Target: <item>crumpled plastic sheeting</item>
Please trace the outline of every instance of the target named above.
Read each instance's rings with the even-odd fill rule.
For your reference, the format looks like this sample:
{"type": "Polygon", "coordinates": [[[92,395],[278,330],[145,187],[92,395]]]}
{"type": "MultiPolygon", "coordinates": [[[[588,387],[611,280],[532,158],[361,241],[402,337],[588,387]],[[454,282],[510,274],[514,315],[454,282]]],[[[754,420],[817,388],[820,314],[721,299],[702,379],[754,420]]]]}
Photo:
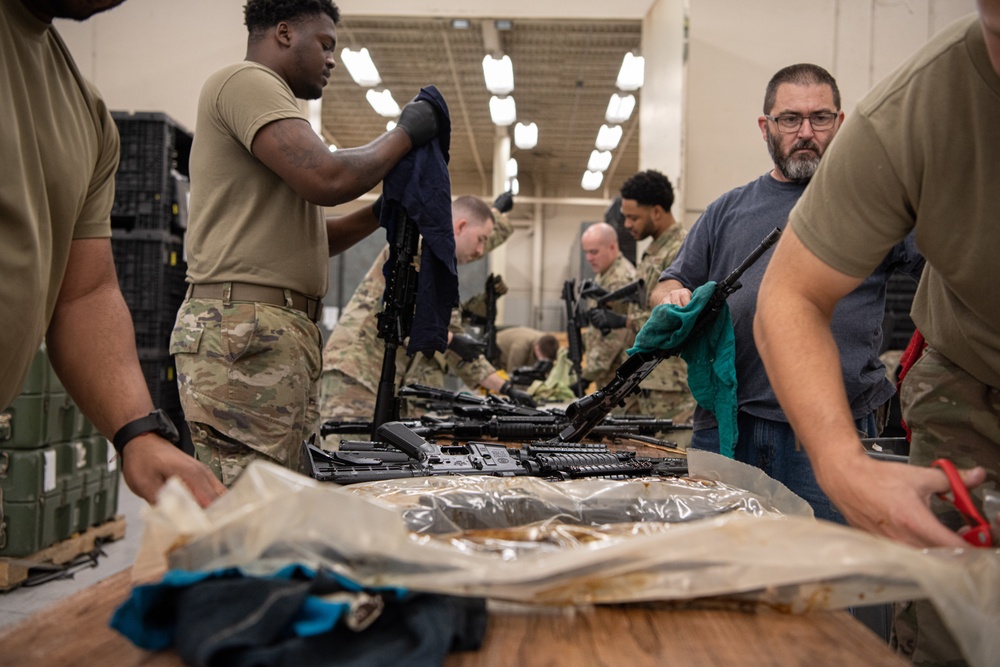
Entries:
{"type": "Polygon", "coordinates": [[[933,601],[972,665],[1000,665],[1000,549],[918,550],[845,527],[813,520],[807,504],[758,470],[707,452],[688,453],[692,480],[580,480],[552,483],[533,478],[445,477],[399,480],[346,487],[324,484],[267,463],[253,463],[228,494],[203,511],[177,480],[171,480],[145,518],[145,532],[134,572],[139,579],[159,575],[167,566],[195,571],[238,565],[249,572],[270,573],[291,561],[338,571],[367,585],[388,585],[444,593],[553,604],[581,604],[719,597],[767,604],[794,612],[839,608],[925,597],[933,601]],[[617,520],[604,528],[584,524],[591,518],[617,520]],[[510,498],[517,509],[505,508],[510,498]]]}

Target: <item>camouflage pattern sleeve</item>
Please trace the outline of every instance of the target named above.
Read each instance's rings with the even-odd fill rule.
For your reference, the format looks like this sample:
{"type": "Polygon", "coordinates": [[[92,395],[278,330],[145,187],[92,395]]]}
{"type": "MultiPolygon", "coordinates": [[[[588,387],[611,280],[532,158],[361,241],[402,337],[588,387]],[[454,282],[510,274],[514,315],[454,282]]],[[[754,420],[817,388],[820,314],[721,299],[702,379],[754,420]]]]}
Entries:
{"type": "Polygon", "coordinates": [[[485,243],[484,255],[487,254],[497,247],[503,244],[514,232],[514,227],[506,214],[499,212],[499,210],[491,207],[494,220],[494,231],[485,243]]]}
{"type": "MultiPolygon", "coordinates": [[[[607,336],[603,336],[599,330],[588,326],[584,332],[585,357],[584,362],[584,378],[595,382],[600,385],[606,383],[613,375],[614,371],[627,357],[626,351],[634,339],[634,332],[627,328],[612,330],[607,336]]],[[[620,288],[635,280],[635,268],[625,257],[619,256],[606,271],[597,277],[597,283],[603,288],[610,291],[620,288]]],[[[621,304],[615,304],[611,309],[624,315],[628,309],[621,304]]]]}

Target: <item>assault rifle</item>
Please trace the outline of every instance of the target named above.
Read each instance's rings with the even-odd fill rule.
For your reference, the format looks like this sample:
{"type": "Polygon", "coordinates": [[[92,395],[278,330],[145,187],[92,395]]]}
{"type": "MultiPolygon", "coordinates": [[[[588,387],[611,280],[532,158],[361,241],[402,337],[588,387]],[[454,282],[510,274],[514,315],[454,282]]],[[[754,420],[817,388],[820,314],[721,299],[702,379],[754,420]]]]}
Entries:
{"type": "Polygon", "coordinates": [[[377,316],[378,337],[385,341],[380,379],[376,396],[376,403],[372,422],[371,437],[375,437],[376,430],[386,422],[399,420],[400,400],[395,395],[396,355],[398,348],[410,334],[416,302],[418,273],[415,262],[419,244],[419,232],[416,222],[400,210],[395,230],[395,238],[391,240],[390,257],[391,269],[386,281],[383,309],[377,316]]]}
{"type": "Polygon", "coordinates": [[[619,405],[630,395],[639,390],[639,385],[663,359],[680,354],[684,349],[688,341],[695,339],[713,322],[728,297],[743,286],[739,281],[744,272],[760,258],[779,238],[781,231],[776,228],[760,244],[735,270],[717,284],[714,292],[698,316],[692,329],[686,339],[676,347],[650,352],[640,352],[630,356],[615,372],[615,376],[607,385],[591,394],[577,400],[567,407],[566,414],[571,422],[555,439],[562,442],[575,442],[604,420],[613,408],[619,405]]]}
{"type": "Polygon", "coordinates": [[[486,278],[485,291],[485,300],[486,314],[484,331],[483,331],[486,344],[484,355],[487,361],[491,364],[495,366],[500,358],[500,351],[497,344],[497,333],[496,324],[498,295],[496,291],[495,277],[492,273],[486,278]]]}
{"type": "MultiPolygon", "coordinates": [[[[400,396],[431,398],[454,414],[448,419],[425,414],[418,420],[400,422],[417,434],[432,439],[446,437],[453,440],[461,441],[487,438],[510,442],[521,442],[547,439],[558,435],[570,422],[564,413],[557,409],[534,409],[510,404],[499,400],[462,393],[455,393],[420,385],[408,385],[400,389],[400,396]]],[[[658,433],[690,427],[675,425],[671,419],[659,419],[643,416],[606,417],[587,433],[581,435],[580,440],[601,440],[632,439],[671,447],[674,443],[653,437],[658,433]]],[[[320,426],[320,435],[370,433],[373,425],[369,422],[330,420],[320,426]]]]}
{"type": "Polygon", "coordinates": [[[584,348],[581,329],[582,323],[586,321],[585,315],[580,312],[576,291],[575,280],[569,280],[564,283],[562,294],[566,312],[566,325],[568,345],[568,358],[572,364],[574,372],[577,378],[577,382],[574,386],[574,391],[578,397],[582,395],[583,379],[582,365],[584,348]]]}
{"type": "Polygon", "coordinates": [[[309,475],[315,479],[343,484],[440,475],[484,475],[507,477],[530,475],[557,480],[591,477],[620,479],[658,475],[677,475],[687,473],[686,459],[638,457],[634,452],[622,451],[613,452],[600,445],[590,444],[562,443],[555,445],[529,445],[519,449],[490,443],[470,442],[459,445],[436,446],[399,422],[386,422],[377,431],[378,443],[369,443],[371,448],[366,451],[325,451],[309,443],[304,444],[304,461],[309,475]]]}

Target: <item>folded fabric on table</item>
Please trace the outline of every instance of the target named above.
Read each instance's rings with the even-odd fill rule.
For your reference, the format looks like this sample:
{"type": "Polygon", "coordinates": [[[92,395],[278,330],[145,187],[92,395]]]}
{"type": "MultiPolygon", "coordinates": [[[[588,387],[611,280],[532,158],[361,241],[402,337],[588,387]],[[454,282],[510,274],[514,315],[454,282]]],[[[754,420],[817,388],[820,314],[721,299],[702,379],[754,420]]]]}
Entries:
{"type": "Polygon", "coordinates": [[[208,572],[169,571],[160,583],[136,587],[115,613],[109,625],[146,651],[174,648],[187,665],[241,667],[284,664],[357,666],[377,664],[440,665],[449,652],[478,649],[486,629],[485,600],[434,594],[411,594],[396,588],[364,588],[346,577],[293,564],[267,577],[249,576],[236,567],[208,572]]]}

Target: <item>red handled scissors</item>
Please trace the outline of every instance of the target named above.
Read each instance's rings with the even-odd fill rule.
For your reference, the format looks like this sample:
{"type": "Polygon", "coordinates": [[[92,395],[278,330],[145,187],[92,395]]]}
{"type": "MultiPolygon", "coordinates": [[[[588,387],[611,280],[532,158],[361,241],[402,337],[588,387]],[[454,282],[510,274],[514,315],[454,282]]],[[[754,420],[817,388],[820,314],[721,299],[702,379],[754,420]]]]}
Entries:
{"type": "Polygon", "coordinates": [[[945,459],[936,459],[931,465],[944,471],[949,481],[951,488],[951,500],[944,494],[938,494],[942,499],[953,503],[969,525],[969,530],[962,534],[963,538],[972,545],[978,547],[992,547],[992,539],[989,525],[977,510],[958,472],[953,463],[945,459]]]}

